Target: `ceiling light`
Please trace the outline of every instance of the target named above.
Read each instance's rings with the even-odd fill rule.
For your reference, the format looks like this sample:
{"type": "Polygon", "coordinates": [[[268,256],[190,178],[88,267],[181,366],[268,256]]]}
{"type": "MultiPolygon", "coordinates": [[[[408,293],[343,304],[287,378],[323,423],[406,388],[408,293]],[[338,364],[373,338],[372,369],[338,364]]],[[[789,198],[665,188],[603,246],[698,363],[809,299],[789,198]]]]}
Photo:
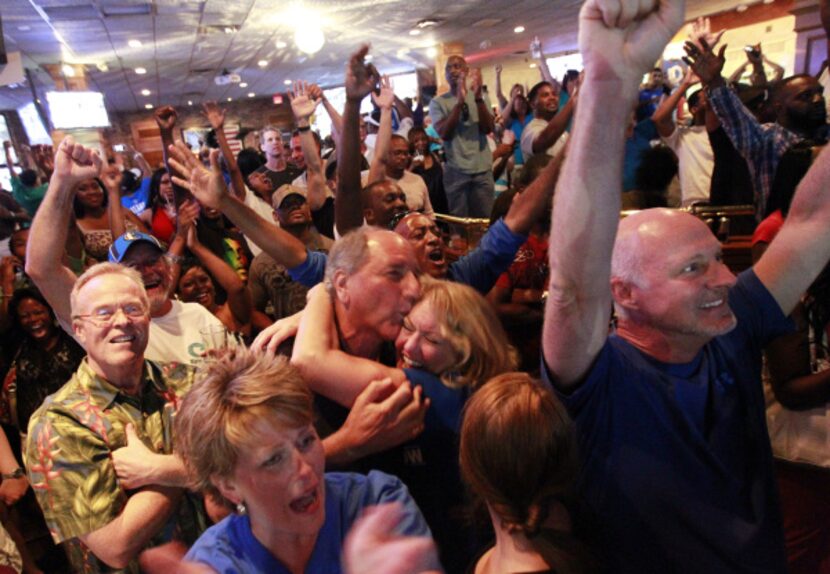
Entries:
{"type": "Polygon", "coordinates": [[[147,96],[151,95],[151,91],[148,89],[143,89],[142,88],[141,93],[143,96],[147,96]]]}
{"type": "Polygon", "coordinates": [[[257,63],[258,66],[262,68],[266,67],[268,65],[268,61],[266,60],[259,60],[257,63]]]}
{"type": "Polygon", "coordinates": [[[368,63],[372,62],[373,58],[373,55],[371,54],[367,54],[364,59],[366,63],[368,63]]]}
{"type": "Polygon", "coordinates": [[[417,29],[413,29],[409,31],[409,35],[414,36],[420,35],[422,33],[421,30],[417,29]]]}
{"type": "Polygon", "coordinates": [[[135,73],[139,75],[143,75],[146,74],[147,70],[145,68],[141,67],[137,67],[136,69],[135,67],[135,73]]]}
{"type": "Polygon", "coordinates": [[[239,85],[240,88],[244,88],[248,87],[248,83],[244,82],[241,82],[239,85]]]}
{"type": "Polygon", "coordinates": [[[299,50],[308,54],[315,54],[322,48],[325,42],[325,38],[323,32],[320,27],[313,23],[309,22],[297,27],[294,38],[296,46],[299,50]]]}
{"type": "Polygon", "coordinates": [[[437,49],[434,47],[429,47],[426,52],[427,56],[431,58],[435,58],[437,55],[437,49]]]}
{"type": "Polygon", "coordinates": [[[284,80],[284,85],[286,85],[290,86],[292,84],[292,80],[288,79],[284,80]]]}
{"type": "Polygon", "coordinates": [[[229,97],[228,96],[227,101],[230,102],[232,101],[232,97],[229,97]]]}
{"type": "Polygon", "coordinates": [[[254,92],[250,92],[247,94],[249,98],[251,98],[255,97],[256,94],[254,92]]]}
{"type": "Polygon", "coordinates": [[[275,43],[276,48],[279,49],[283,49],[287,47],[287,46],[286,42],[279,40],[278,39],[275,43]]]}
{"type": "Polygon", "coordinates": [[[538,64],[532,63],[528,65],[530,66],[528,67],[532,68],[536,68],[538,64]]]}
{"type": "Polygon", "coordinates": [[[415,25],[419,28],[425,28],[429,27],[436,26],[438,22],[437,20],[425,19],[420,21],[415,25]]]}
{"type": "Polygon", "coordinates": [[[142,42],[136,39],[132,39],[128,41],[128,46],[132,48],[139,48],[142,46],[142,42]]]}
{"type": "Polygon", "coordinates": [[[237,31],[236,27],[232,26],[225,26],[223,29],[224,33],[228,34],[232,34],[236,32],[237,31]]]}
{"type": "Polygon", "coordinates": [[[146,103],[144,107],[149,110],[149,109],[153,109],[153,104],[149,103],[146,103]]]}
{"type": "Polygon", "coordinates": [[[108,72],[109,70],[108,65],[104,62],[100,62],[96,64],[96,68],[101,72],[108,72]]]}
{"type": "Polygon", "coordinates": [[[61,68],[63,75],[67,77],[74,77],[75,75],[75,71],[74,67],[69,64],[63,64],[61,68]]]}
{"type": "Polygon", "coordinates": [[[187,102],[188,106],[192,106],[193,104],[192,100],[188,100],[187,102]]]}
{"type": "Polygon", "coordinates": [[[31,30],[31,27],[27,25],[21,25],[16,28],[20,31],[27,31],[31,30]]]}
{"type": "Polygon", "coordinates": [[[521,26],[516,26],[513,31],[517,34],[521,33],[525,31],[525,27],[520,25],[521,26]]]}
{"type": "Polygon", "coordinates": [[[749,7],[745,4],[739,4],[736,9],[737,12],[745,12],[748,8],[749,7]]]}

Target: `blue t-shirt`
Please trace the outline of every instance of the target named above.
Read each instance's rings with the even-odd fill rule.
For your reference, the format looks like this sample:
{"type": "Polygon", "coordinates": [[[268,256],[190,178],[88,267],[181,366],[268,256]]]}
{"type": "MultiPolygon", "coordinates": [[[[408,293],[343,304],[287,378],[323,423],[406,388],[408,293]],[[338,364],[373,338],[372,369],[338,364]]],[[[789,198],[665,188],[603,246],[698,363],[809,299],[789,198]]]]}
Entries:
{"type": "Polygon", "coordinates": [[[533,120],[533,114],[528,112],[523,123],[516,118],[511,118],[509,128],[515,135],[517,144],[514,150],[514,162],[516,166],[524,165],[524,159],[521,147],[518,143],[520,143],[524,127],[533,120]]]}
{"type": "MultiPolygon", "coordinates": [[[[500,275],[512,265],[517,252],[527,239],[527,235],[515,233],[500,219],[492,225],[482,237],[477,247],[471,252],[449,265],[447,278],[452,281],[469,285],[483,294],[488,294],[500,275]]],[[[287,270],[292,280],[310,288],[323,280],[327,257],[325,253],[307,250],[307,260],[301,264],[287,270]]]]}
{"type": "Polygon", "coordinates": [[[128,209],[137,216],[143,211],[149,208],[149,195],[151,178],[146,177],[141,180],[139,188],[131,194],[121,197],[121,203],[124,208],[128,209]]]}
{"type": "MultiPolygon", "coordinates": [[[[343,542],[353,523],[359,518],[366,507],[395,501],[403,507],[404,517],[396,529],[396,534],[412,536],[432,536],[417,506],[410,496],[405,486],[395,477],[373,470],[367,476],[351,473],[326,473],[325,521],[320,531],[310,559],[305,571],[310,574],[338,574],[342,572],[341,557],[343,542]]],[[[185,556],[185,561],[205,563],[221,574],[290,574],[288,569],[271,554],[252,534],[249,516],[233,514],[210,528],[198,539],[185,556]]],[[[440,570],[440,564],[433,567],[440,570]]]]}
{"type": "Polygon", "coordinates": [[[613,572],[777,573],[786,571],[785,551],[765,418],[765,402],[760,378],[762,349],[768,341],[789,331],[793,326],[752,270],[742,273],[729,293],[729,304],[738,321],[735,329],[710,341],[690,364],[670,365],[658,362],[615,334],[608,338],[584,383],[570,394],[559,394],[575,422],[583,463],[576,523],[606,556],[613,572]]]}
{"type": "Polygon", "coordinates": [[[631,137],[626,139],[625,146],[623,181],[623,191],[629,191],[637,188],[636,179],[636,172],[642,162],[642,154],[651,148],[651,141],[657,139],[658,135],[655,123],[649,117],[639,122],[635,125],[634,132],[631,137]]]}

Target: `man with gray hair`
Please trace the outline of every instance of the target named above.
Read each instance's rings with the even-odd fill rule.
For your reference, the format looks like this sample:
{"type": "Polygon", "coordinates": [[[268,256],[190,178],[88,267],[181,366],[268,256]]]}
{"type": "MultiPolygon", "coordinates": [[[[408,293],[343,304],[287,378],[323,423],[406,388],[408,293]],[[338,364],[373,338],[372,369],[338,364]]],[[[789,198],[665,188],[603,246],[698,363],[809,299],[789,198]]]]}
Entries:
{"type": "Polygon", "coordinates": [[[103,262],[88,269],[75,283],[70,296],[73,333],[88,354],[70,380],[31,416],[26,448],[29,478],[56,543],[67,542],[68,555],[76,572],[97,572],[118,569],[138,571],[138,555],[148,547],[169,543],[165,550],[179,557],[204,529],[204,520],[194,500],[185,495],[187,477],[180,460],[172,454],[172,424],[177,405],[192,384],[194,371],[188,366],[162,367],[143,358],[149,335],[149,301],[139,272],[117,264],[103,262]],[[170,542],[173,531],[180,542],[170,542]]]}

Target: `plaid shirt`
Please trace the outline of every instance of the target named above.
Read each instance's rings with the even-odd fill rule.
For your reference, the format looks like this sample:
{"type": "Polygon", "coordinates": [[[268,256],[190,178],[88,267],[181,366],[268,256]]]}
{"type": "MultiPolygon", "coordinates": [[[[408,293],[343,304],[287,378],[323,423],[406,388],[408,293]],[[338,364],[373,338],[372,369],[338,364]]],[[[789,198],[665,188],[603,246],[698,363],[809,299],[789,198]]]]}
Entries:
{"type": "Polygon", "coordinates": [[[756,118],[747,110],[733,90],[726,86],[720,86],[713,89],[707,89],[707,96],[711,107],[717,116],[724,130],[738,152],[745,158],[751,177],[755,201],[756,218],[760,221],[763,217],[766,205],[772,186],[778,163],[785,152],[802,138],[776,123],[760,124],[756,118]]]}

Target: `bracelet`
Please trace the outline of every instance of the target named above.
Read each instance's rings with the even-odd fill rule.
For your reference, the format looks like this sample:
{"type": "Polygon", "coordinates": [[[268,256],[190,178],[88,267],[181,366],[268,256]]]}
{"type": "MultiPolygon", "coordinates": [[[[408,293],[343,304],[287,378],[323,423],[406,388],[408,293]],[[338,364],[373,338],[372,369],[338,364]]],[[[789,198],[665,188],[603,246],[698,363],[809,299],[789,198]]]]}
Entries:
{"type": "Polygon", "coordinates": [[[297,127],[297,131],[300,132],[306,132],[311,130],[311,126],[309,125],[304,125],[306,126],[301,126],[297,127]]]}
{"type": "Polygon", "coordinates": [[[184,257],[182,256],[176,255],[168,251],[164,255],[171,263],[176,264],[180,264],[184,261],[184,257]]]}

